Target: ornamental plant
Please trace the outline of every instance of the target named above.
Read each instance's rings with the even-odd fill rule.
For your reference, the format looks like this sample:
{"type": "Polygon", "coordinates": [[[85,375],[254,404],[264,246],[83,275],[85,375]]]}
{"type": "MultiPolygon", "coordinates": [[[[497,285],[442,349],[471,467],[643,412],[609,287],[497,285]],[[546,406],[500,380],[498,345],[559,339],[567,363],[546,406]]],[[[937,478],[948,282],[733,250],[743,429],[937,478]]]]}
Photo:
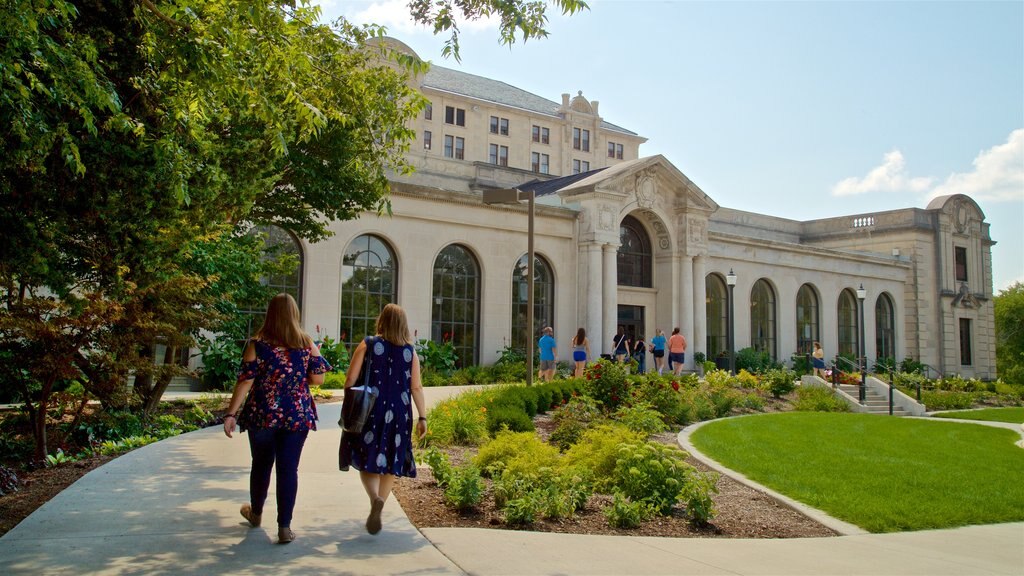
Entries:
{"type": "Polygon", "coordinates": [[[585,368],[584,375],[586,381],[585,390],[587,394],[593,398],[607,411],[613,411],[629,399],[630,391],[627,379],[627,371],[624,365],[602,359],[585,368]]]}
{"type": "Polygon", "coordinates": [[[613,478],[615,488],[634,501],[643,501],[649,503],[660,515],[669,515],[686,490],[693,490],[699,495],[702,489],[700,486],[688,487],[695,472],[693,467],[685,463],[686,453],[679,449],[652,442],[647,442],[640,445],[623,445],[619,447],[613,478]]]}
{"type": "Polygon", "coordinates": [[[629,529],[638,527],[641,523],[655,515],[655,511],[649,503],[642,501],[632,501],[620,492],[616,492],[613,496],[612,504],[602,511],[612,527],[629,529]]]}
{"type": "Polygon", "coordinates": [[[553,411],[552,418],[555,428],[550,437],[550,441],[564,451],[579,440],[585,430],[594,422],[600,419],[601,413],[597,403],[588,396],[577,396],[553,411]]]}
{"type": "Polygon", "coordinates": [[[467,464],[453,469],[444,491],[444,499],[447,504],[460,511],[468,510],[477,506],[482,499],[485,488],[483,481],[480,476],[480,470],[474,464],[467,464]]]}

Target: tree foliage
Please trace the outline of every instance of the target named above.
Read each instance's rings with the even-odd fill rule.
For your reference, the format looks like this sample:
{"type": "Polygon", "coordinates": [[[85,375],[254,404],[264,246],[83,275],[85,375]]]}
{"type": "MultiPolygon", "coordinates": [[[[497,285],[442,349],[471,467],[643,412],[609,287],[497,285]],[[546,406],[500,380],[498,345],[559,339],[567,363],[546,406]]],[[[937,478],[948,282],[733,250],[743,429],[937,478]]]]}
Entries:
{"type": "Polygon", "coordinates": [[[997,371],[1002,379],[1009,383],[1024,385],[1024,283],[1017,282],[998,293],[994,299],[996,334],[997,371]]]}

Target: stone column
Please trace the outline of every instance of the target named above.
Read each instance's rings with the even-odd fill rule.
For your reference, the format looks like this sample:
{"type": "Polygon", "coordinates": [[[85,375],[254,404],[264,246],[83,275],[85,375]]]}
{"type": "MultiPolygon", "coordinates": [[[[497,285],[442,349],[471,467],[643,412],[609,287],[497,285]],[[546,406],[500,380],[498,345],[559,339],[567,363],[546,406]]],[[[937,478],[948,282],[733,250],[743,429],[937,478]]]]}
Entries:
{"type": "Polygon", "coordinates": [[[707,353],[706,346],[707,323],[706,290],[706,257],[702,256],[694,256],[693,281],[694,294],[693,301],[693,339],[688,348],[693,353],[700,352],[707,353]]]}
{"type": "Polygon", "coordinates": [[[681,259],[680,284],[680,330],[687,343],[686,361],[684,366],[687,370],[692,367],[692,355],[694,348],[693,331],[694,289],[693,266],[693,256],[684,255],[681,259]]]}
{"type": "MultiPolygon", "coordinates": [[[[605,336],[611,339],[612,334],[616,331],[618,323],[617,304],[617,244],[603,244],[603,272],[604,276],[602,284],[603,300],[602,304],[603,316],[603,324],[602,343],[605,336]]],[[[610,353],[614,351],[602,347],[599,351],[610,353]]],[[[612,346],[610,339],[608,346],[612,346]]],[[[592,341],[592,351],[594,350],[592,341]]]]}
{"type": "Polygon", "coordinates": [[[603,339],[605,330],[603,324],[603,289],[599,289],[603,285],[602,262],[602,245],[598,243],[588,243],[584,248],[587,266],[586,283],[583,288],[586,294],[581,294],[586,303],[585,326],[591,349],[591,354],[596,358],[603,348],[603,339]]]}

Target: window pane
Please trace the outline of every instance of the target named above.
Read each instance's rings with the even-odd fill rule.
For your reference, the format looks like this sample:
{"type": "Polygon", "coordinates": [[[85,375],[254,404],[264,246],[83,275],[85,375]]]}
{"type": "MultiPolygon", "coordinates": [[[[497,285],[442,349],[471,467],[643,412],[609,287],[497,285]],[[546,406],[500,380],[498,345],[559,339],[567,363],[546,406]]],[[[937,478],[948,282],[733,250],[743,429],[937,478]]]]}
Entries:
{"type": "Polygon", "coordinates": [[[500,127],[499,134],[507,136],[509,133],[509,120],[504,118],[500,119],[500,127]]]}
{"type": "Polygon", "coordinates": [[[540,172],[546,174],[549,172],[549,155],[545,154],[541,154],[541,163],[540,172]]]}
{"type": "Polygon", "coordinates": [[[425,131],[423,140],[424,142],[424,149],[430,150],[432,145],[432,135],[431,131],[425,131]]]}
{"type": "Polygon", "coordinates": [[[876,328],[876,360],[889,359],[895,360],[895,330],[894,307],[890,298],[885,294],[881,294],[876,302],[875,312],[876,328]]]}
{"type": "Polygon", "coordinates": [[[582,150],[586,152],[590,152],[590,139],[589,141],[590,131],[588,130],[582,130],[582,150]]]}
{"type": "Polygon", "coordinates": [[[754,284],[751,294],[751,345],[756,351],[768,353],[773,362],[777,358],[775,342],[775,301],[774,292],[766,280],[760,279],[754,284]]]}
{"type": "Polygon", "coordinates": [[[546,144],[550,143],[549,142],[549,129],[547,128],[542,128],[541,131],[541,143],[546,144]]]}
{"type": "Polygon", "coordinates": [[[498,147],[494,144],[489,144],[489,163],[494,164],[498,164],[498,147]]]}
{"type": "Polygon", "coordinates": [[[608,145],[608,157],[610,158],[614,158],[615,156],[615,145],[613,142],[609,142],[608,145]]]}
{"type": "Polygon", "coordinates": [[[955,280],[962,282],[968,282],[967,265],[967,252],[965,247],[955,247],[955,280]]]}
{"type": "Polygon", "coordinates": [[[499,165],[504,166],[508,165],[508,146],[499,146],[498,161],[499,165]]]}
{"type": "Polygon", "coordinates": [[[532,171],[536,172],[540,172],[540,154],[532,151],[531,156],[531,167],[532,171]]]}
{"type": "Polygon", "coordinates": [[[450,106],[446,106],[445,111],[445,122],[448,124],[454,124],[455,120],[455,111],[454,107],[450,106]]]}
{"type": "MultiPolygon", "coordinates": [[[[288,231],[277,226],[269,225],[261,225],[253,228],[249,233],[261,235],[264,239],[264,259],[277,262],[287,259],[296,264],[294,270],[288,273],[276,274],[259,279],[261,284],[266,286],[271,295],[279,293],[288,293],[293,297],[301,310],[302,302],[303,255],[301,245],[297,239],[288,231]]],[[[259,308],[242,311],[248,315],[248,336],[252,335],[262,324],[265,313],[266,302],[263,302],[259,308]]]]}
{"type": "Polygon", "coordinates": [[[424,116],[425,120],[432,120],[432,104],[428,103],[425,107],[424,112],[424,116]]]}
{"type": "Polygon", "coordinates": [[[342,257],[340,329],[338,337],[352,349],[363,338],[374,333],[377,316],[386,304],[396,302],[397,271],[393,253],[387,244],[380,238],[372,235],[363,235],[356,238],[350,243],[342,257]]]}
{"type": "Polygon", "coordinates": [[[578,128],[573,128],[573,148],[579,150],[581,147],[581,130],[578,128]]]}
{"type": "Polygon", "coordinates": [[[972,355],[971,326],[971,319],[962,318],[959,320],[960,356],[960,363],[965,366],[969,366],[973,364],[972,355]]]}
{"type": "MultiPolygon", "coordinates": [[[[527,346],[527,319],[528,281],[527,255],[523,255],[517,262],[513,271],[512,284],[512,328],[511,347],[525,352],[527,346]]],[[[554,293],[553,277],[550,266],[544,258],[535,255],[534,262],[534,333],[532,337],[537,338],[544,326],[552,325],[554,293]]]]}
{"type": "Polygon", "coordinates": [[[495,116],[490,116],[490,132],[496,134],[498,133],[499,119],[495,116]]]}
{"type": "Polygon", "coordinates": [[[451,341],[459,357],[456,364],[460,369],[478,363],[476,335],[478,331],[479,269],[474,258],[465,247],[451,244],[442,251],[434,262],[431,335],[432,340],[439,343],[451,341]]]}
{"type": "Polygon", "coordinates": [[[454,140],[452,136],[446,135],[444,138],[444,157],[452,158],[454,154],[453,151],[453,146],[454,140]]]}
{"type": "Polygon", "coordinates": [[[465,126],[465,110],[460,108],[456,110],[456,125],[461,126],[465,126]]]}
{"type": "Polygon", "coordinates": [[[464,159],[464,139],[460,137],[455,137],[455,159],[464,159]]]}
{"type": "Polygon", "coordinates": [[[532,125],[532,141],[537,142],[541,141],[540,140],[540,127],[536,125],[532,125]]]}
{"type": "Polygon", "coordinates": [[[652,287],[652,276],[651,272],[653,260],[650,240],[646,231],[635,218],[627,215],[620,226],[620,246],[617,253],[618,285],[641,287],[652,287]]]}
{"type": "Polygon", "coordinates": [[[858,344],[857,307],[855,295],[849,290],[845,290],[840,293],[837,309],[838,325],[838,354],[854,359],[858,358],[858,344]]]}
{"type": "Polygon", "coordinates": [[[804,284],[798,291],[796,306],[797,354],[807,354],[813,352],[813,341],[819,341],[818,301],[816,294],[810,285],[804,284]]]}
{"type": "Polygon", "coordinates": [[[713,274],[706,276],[706,310],[707,332],[707,359],[713,359],[724,353],[727,353],[727,328],[728,317],[726,285],[720,276],[713,274]]]}

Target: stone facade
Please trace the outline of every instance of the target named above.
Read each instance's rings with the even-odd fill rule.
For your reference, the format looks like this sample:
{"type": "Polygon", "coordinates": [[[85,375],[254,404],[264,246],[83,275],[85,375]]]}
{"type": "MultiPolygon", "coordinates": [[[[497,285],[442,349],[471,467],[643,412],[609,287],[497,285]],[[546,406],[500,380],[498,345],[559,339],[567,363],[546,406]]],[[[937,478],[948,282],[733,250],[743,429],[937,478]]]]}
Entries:
{"type": "MultiPolygon", "coordinates": [[[[491,364],[514,338],[515,267],[527,251],[527,205],[489,206],[482,203],[481,190],[516,187],[536,193],[535,250],[547,267],[551,317],[540,320],[554,326],[561,360],[569,360],[569,341],[579,326],[586,328],[594,352],[608,353],[617,326],[627,317],[648,341],[656,329],[679,327],[689,343],[686,368],[692,368],[692,353],[720,349],[722,319],[716,289],[734,271],[735,348],[756,346],[785,362],[813,335],[831,357],[863,329],[869,363],[885,348],[898,359],[914,357],[943,372],[989,379],[996,377],[990,234],[979,206],[966,196],[938,198],[927,207],[800,222],[721,207],[664,156],[640,157],[639,146],[647,139],[602,119],[597,102],[566,94],[556,103],[493,80],[437,67],[416,80],[432,109],[414,122],[418,139],[408,155],[417,172],[392,178],[392,216],[367,214],[354,221],[331,223],[334,236],[318,244],[300,244],[303,258],[301,297],[305,325],[337,338],[344,330],[343,292],[350,276],[343,256],[356,239],[371,235],[389,248],[395,300],[406,309],[419,339],[459,332],[465,349],[463,363],[491,364]],[[435,269],[445,248],[456,245],[477,269],[457,278],[471,291],[468,298],[439,293],[435,269]],[[865,289],[863,325],[850,325],[849,304],[859,286],[865,289]],[[446,330],[445,310],[452,298],[476,318],[458,318],[457,330],[446,330]],[[627,222],[641,247],[622,247],[627,222]],[[622,264],[637,282],[621,284],[622,264]],[[801,292],[815,303],[811,311],[797,300],[801,292]],[[798,313],[814,319],[814,326],[797,323],[798,313]],[[890,316],[894,324],[889,330],[877,324],[890,316]],[[535,161],[546,154],[546,175],[535,161]]],[[[348,341],[356,342],[361,334],[344,334],[348,341]]]]}

